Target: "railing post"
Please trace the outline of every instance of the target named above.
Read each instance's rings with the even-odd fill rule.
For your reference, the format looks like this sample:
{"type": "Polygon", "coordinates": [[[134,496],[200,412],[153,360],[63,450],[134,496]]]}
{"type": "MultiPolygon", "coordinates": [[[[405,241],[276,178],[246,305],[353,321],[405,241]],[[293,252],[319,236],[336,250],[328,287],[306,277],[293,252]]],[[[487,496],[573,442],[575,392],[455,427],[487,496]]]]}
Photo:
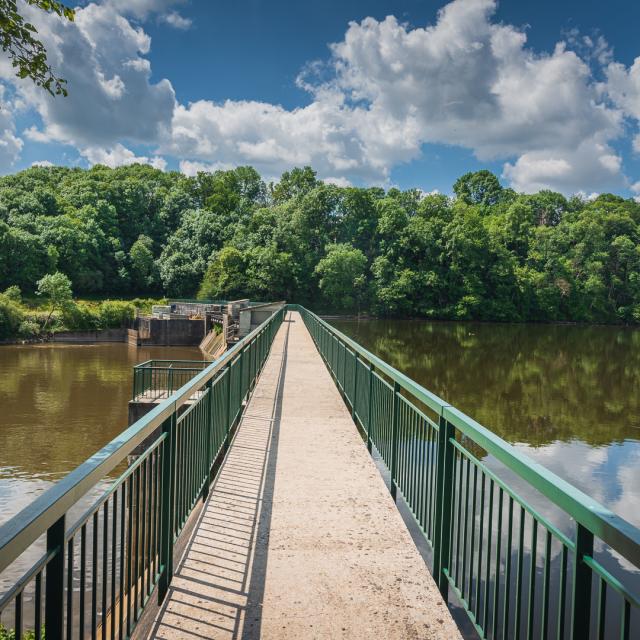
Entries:
{"type": "Polygon", "coordinates": [[[390,488],[391,494],[395,502],[397,496],[397,487],[396,483],[397,465],[398,433],[399,396],[400,388],[399,384],[394,380],[393,389],[392,418],[392,450],[390,472],[390,488]]]}
{"type": "Polygon", "coordinates": [[[335,356],[335,343],[338,341],[332,333],[330,337],[331,342],[330,355],[330,368],[334,378],[337,383],[337,374],[334,368],[334,363],[336,359],[335,356]]]}
{"type": "Polygon", "coordinates": [[[172,394],[173,388],[172,390],[173,382],[173,370],[170,366],[169,368],[168,375],[168,393],[167,397],[168,397],[172,394]]]}
{"type": "Polygon", "coordinates": [[[211,481],[212,451],[211,445],[213,432],[214,409],[213,402],[213,381],[211,378],[206,384],[207,394],[208,392],[207,411],[207,421],[206,452],[207,478],[202,494],[203,501],[205,501],[209,493],[209,486],[211,481]]]}
{"type": "Polygon", "coordinates": [[[238,360],[239,364],[239,379],[238,386],[239,392],[238,390],[239,400],[239,412],[242,408],[243,398],[243,378],[244,356],[245,351],[243,347],[239,352],[239,356],[238,360]]]}
{"type": "Polygon", "coordinates": [[[254,356],[254,341],[250,341],[248,346],[249,352],[249,367],[248,388],[248,392],[251,392],[253,385],[254,356]]]}
{"type": "Polygon", "coordinates": [[[63,636],[64,602],[65,543],[65,517],[64,515],[48,528],[46,538],[47,552],[57,551],[51,560],[47,565],[45,577],[45,618],[44,622],[47,640],[61,640],[63,636]]]}
{"type": "Polygon", "coordinates": [[[347,350],[347,346],[345,342],[343,345],[343,351],[342,374],[342,391],[345,398],[347,397],[346,386],[346,368],[347,350]]]}
{"type": "Polygon", "coordinates": [[[373,370],[373,363],[369,362],[369,385],[367,419],[367,427],[366,431],[367,435],[367,448],[370,454],[372,451],[372,441],[371,434],[372,424],[373,410],[372,412],[373,404],[373,381],[374,377],[373,370]]]}
{"type": "Polygon", "coordinates": [[[160,519],[161,538],[160,553],[160,564],[162,568],[158,586],[158,599],[159,605],[163,601],[173,576],[173,537],[175,502],[176,426],[176,408],[174,405],[174,413],[162,423],[162,431],[165,436],[161,471],[162,483],[162,495],[160,519]]]}
{"type": "Polygon", "coordinates": [[[354,350],[354,372],[353,387],[352,410],[352,417],[353,421],[357,424],[356,411],[357,393],[358,371],[358,365],[359,357],[358,353],[354,350]]]}
{"type": "Polygon", "coordinates": [[[441,415],[439,419],[437,463],[436,488],[436,507],[433,548],[434,568],[433,574],[445,602],[447,601],[449,583],[444,571],[448,566],[451,530],[451,503],[453,474],[454,448],[451,441],[455,435],[453,426],[441,415]]]}
{"type": "Polygon", "coordinates": [[[226,429],[224,445],[224,452],[228,450],[231,428],[231,412],[230,408],[231,402],[231,363],[229,363],[226,372],[227,381],[225,391],[225,429],[226,429]]]}
{"type": "Polygon", "coordinates": [[[591,613],[591,595],[592,573],[591,569],[584,561],[585,556],[590,558],[593,554],[593,548],[594,538],[593,534],[581,524],[576,523],[576,530],[572,594],[572,640],[579,640],[589,637],[589,632],[591,613]]]}

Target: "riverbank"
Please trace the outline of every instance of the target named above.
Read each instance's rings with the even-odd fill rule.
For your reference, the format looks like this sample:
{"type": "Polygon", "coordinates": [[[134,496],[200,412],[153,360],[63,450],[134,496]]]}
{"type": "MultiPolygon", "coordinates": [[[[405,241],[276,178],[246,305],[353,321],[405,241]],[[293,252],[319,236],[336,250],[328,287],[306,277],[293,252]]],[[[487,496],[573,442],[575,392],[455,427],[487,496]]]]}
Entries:
{"type": "MultiPolygon", "coordinates": [[[[131,327],[136,315],[150,313],[152,305],[165,303],[166,299],[145,298],[88,300],[84,299],[67,299],[62,302],[37,298],[23,298],[18,287],[10,287],[0,294],[0,344],[24,344],[57,341],[99,342],[117,340],[109,331],[125,332],[131,327]]],[[[117,341],[124,341],[127,337],[123,334],[117,341]]]]}
{"type": "Polygon", "coordinates": [[[336,314],[315,312],[322,319],[328,322],[337,321],[398,321],[444,323],[478,323],[484,325],[510,325],[521,326],[525,325],[546,326],[605,327],[628,329],[640,329],[640,323],[610,322],[586,322],[562,320],[533,321],[525,320],[520,321],[493,319],[479,319],[475,320],[469,319],[441,318],[418,316],[388,315],[362,314],[336,314]]]}
{"type": "Polygon", "coordinates": [[[42,338],[33,338],[27,339],[23,338],[11,339],[0,341],[0,346],[9,345],[22,345],[54,343],[83,344],[106,343],[112,343],[125,342],[127,339],[127,328],[119,328],[117,329],[108,329],[92,331],[61,331],[42,338]]]}

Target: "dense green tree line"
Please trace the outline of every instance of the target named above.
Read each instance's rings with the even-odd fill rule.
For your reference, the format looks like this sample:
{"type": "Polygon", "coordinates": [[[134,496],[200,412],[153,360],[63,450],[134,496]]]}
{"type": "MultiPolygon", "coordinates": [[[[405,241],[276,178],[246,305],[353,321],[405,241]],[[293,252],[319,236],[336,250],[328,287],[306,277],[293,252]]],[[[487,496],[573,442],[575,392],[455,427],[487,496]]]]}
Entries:
{"type": "Polygon", "coordinates": [[[484,171],[463,175],[454,185],[455,197],[394,189],[341,187],[321,182],[309,167],[285,173],[277,183],[266,184],[254,169],[246,167],[188,177],[176,172],[163,172],[141,164],[113,169],[98,165],[89,170],[38,166],[0,180],[0,291],[16,284],[25,295],[33,292],[42,276],[59,271],[70,277],[74,295],[127,295],[149,293],[183,297],[285,299],[325,310],[344,311],[366,310],[383,315],[405,314],[425,317],[531,321],[640,322],[640,203],[606,194],[590,201],[546,191],[527,196],[502,187],[494,174],[484,171]]]}

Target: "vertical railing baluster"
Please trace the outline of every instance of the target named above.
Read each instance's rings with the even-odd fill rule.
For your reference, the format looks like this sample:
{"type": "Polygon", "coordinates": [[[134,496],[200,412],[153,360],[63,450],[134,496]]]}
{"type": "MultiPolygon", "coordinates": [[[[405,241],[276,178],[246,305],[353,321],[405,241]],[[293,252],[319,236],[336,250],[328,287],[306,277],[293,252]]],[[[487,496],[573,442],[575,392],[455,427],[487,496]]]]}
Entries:
{"type": "MultiPolygon", "coordinates": [[[[67,618],[67,636],[66,640],[72,640],[73,634],[73,580],[74,558],[74,537],[71,537],[67,543],[67,610],[66,614],[67,618]]],[[[39,640],[40,636],[36,633],[36,638],[39,640]]]]}
{"type": "Polygon", "coordinates": [[[358,369],[358,363],[359,357],[357,351],[354,351],[354,365],[353,386],[352,409],[352,418],[357,425],[356,413],[357,393],[358,369]]]}
{"type": "MultiPolygon", "coordinates": [[[[205,390],[208,395],[206,406],[206,431],[205,454],[206,460],[205,467],[206,477],[202,493],[202,498],[205,502],[209,493],[209,488],[211,480],[211,474],[213,451],[212,447],[214,415],[214,406],[213,381],[211,378],[206,384],[205,390]]],[[[230,363],[227,367],[227,378],[230,378],[230,363]]]]}
{"type": "Polygon", "coordinates": [[[117,563],[117,537],[118,529],[117,525],[118,515],[118,490],[113,492],[113,512],[112,533],[111,566],[111,596],[110,619],[110,636],[111,640],[115,640],[115,623],[116,591],[117,563]]]}
{"type": "Polygon", "coordinates": [[[142,466],[138,466],[134,474],[135,482],[135,513],[134,517],[135,521],[135,533],[134,537],[135,553],[133,560],[134,600],[133,616],[134,622],[138,620],[139,607],[138,607],[140,591],[139,587],[140,569],[140,552],[141,530],[140,516],[141,496],[141,480],[142,466]]]}
{"type": "Polygon", "coordinates": [[[500,581],[501,552],[502,530],[502,519],[504,498],[503,489],[501,486],[498,493],[498,517],[496,543],[496,551],[493,600],[492,623],[492,638],[496,640],[498,632],[498,620],[500,581]]]}
{"type": "Polygon", "coordinates": [[[102,586],[101,595],[102,604],[101,625],[101,634],[102,640],[106,640],[107,635],[106,632],[107,607],[108,575],[107,571],[108,557],[108,500],[104,501],[103,514],[103,528],[102,551],[102,586]]]}
{"type": "Polygon", "coordinates": [[[535,617],[535,601],[536,579],[537,555],[537,529],[538,521],[533,517],[532,528],[532,533],[530,553],[529,595],[527,630],[527,640],[531,640],[533,637],[535,617]]]}
{"type": "MultiPolygon", "coordinates": [[[[42,623],[41,619],[42,613],[42,572],[37,572],[35,579],[35,600],[34,604],[35,608],[34,617],[34,634],[36,640],[41,640],[42,636],[42,623]]],[[[71,637],[69,634],[69,640],[71,637]]]]}
{"type": "MultiPolygon", "coordinates": [[[[126,574],[127,607],[126,610],[126,635],[130,637],[132,629],[131,619],[132,620],[131,610],[132,600],[132,572],[133,550],[133,507],[134,503],[133,492],[133,475],[130,475],[126,481],[128,488],[127,492],[128,504],[127,529],[127,541],[126,545],[127,549],[126,574]]],[[[164,443],[166,446],[166,439],[164,443]]]]}
{"type": "Polygon", "coordinates": [[[160,527],[161,542],[160,547],[160,561],[161,573],[158,586],[158,602],[162,604],[173,576],[173,538],[175,497],[175,464],[176,442],[176,409],[175,405],[173,414],[162,423],[162,431],[166,436],[164,442],[164,450],[162,458],[162,479],[160,527]]]}
{"type": "Polygon", "coordinates": [[[584,558],[593,556],[594,535],[582,525],[577,523],[573,565],[572,606],[572,640],[581,640],[589,636],[589,632],[591,613],[591,590],[592,572],[589,566],[584,562],[584,558]]]}
{"type": "Polygon", "coordinates": [[[80,570],[79,591],[79,621],[78,623],[79,639],[82,640],[85,634],[85,605],[86,583],[86,549],[87,543],[86,539],[87,535],[87,526],[85,522],[81,528],[80,570]]]}
{"type": "Polygon", "coordinates": [[[229,442],[232,425],[231,406],[231,364],[229,364],[226,372],[227,382],[226,380],[225,401],[225,416],[224,420],[225,426],[225,452],[229,446],[229,442]]]}
{"type": "Polygon", "coordinates": [[[374,375],[373,371],[374,367],[370,361],[368,369],[369,373],[368,388],[368,402],[367,425],[367,448],[370,454],[372,451],[372,439],[371,435],[372,429],[372,418],[373,396],[373,387],[374,375]]]}
{"type": "Polygon", "coordinates": [[[465,472],[465,497],[464,520],[462,554],[462,564],[460,582],[459,587],[464,599],[466,580],[467,557],[468,545],[469,508],[469,499],[471,478],[470,471],[470,461],[468,457],[466,457],[465,472]]]}
{"type": "Polygon", "coordinates": [[[541,622],[541,631],[540,635],[542,640],[546,640],[548,636],[549,604],[550,592],[551,557],[552,533],[547,529],[545,540],[545,559],[543,577],[542,611],[541,622]]]}
{"type": "Polygon", "coordinates": [[[455,457],[459,458],[459,470],[458,479],[456,484],[457,498],[456,533],[456,543],[455,541],[456,553],[455,582],[459,584],[460,575],[461,555],[461,545],[462,515],[464,464],[464,459],[461,453],[455,453],[455,457]]]}
{"type": "Polygon", "coordinates": [[[63,636],[63,625],[65,555],[65,516],[63,515],[52,525],[48,528],[46,537],[47,553],[56,552],[47,565],[45,581],[45,625],[47,640],[61,640],[63,636]]]}
{"type": "Polygon", "coordinates": [[[629,640],[630,636],[630,618],[631,606],[629,601],[625,599],[623,603],[621,614],[621,621],[620,640],[629,640]]]}
{"type": "Polygon", "coordinates": [[[602,577],[599,582],[598,597],[597,622],[597,633],[598,640],[604,640],[606,631],[606,609],[607,587],[607,583],[602,577]]]}
{"type": "Polygon", "coordinates": [[[397,470],[398,429],[399,398],[400,388],[398,383],[394,381],[393,388],[392,413],[391,438],[391,453],[390,476],[390,489],[393,499],[396,500],[397,496],[396,476],[397,470]]]}
{"type": "Polygon", "coordinates": [[[526,511],[522,505],[520,511],[518,549],[515,598],[514,617],[515,622],[514,635],[515,639],[518,640],[521,634],[521,626],[522,600],[524,556],[524,541],[525,523],[526,511]]]}
{"type": "Polygon", "coordinates": [[[487,526],[487,553],[485,573],[485,583],[483,601],[484,599],[484,609],[482,621],[482,626],[488,636],[488,626],[489,606],[490,594],[491,572],[492,535],[493,531],[493,509],[494,487],[494,481],[490,477],[489,482],[489,502],[487,526]]]}
{"type": "Polygon", "coordinates": [[[91,583],[92,600],[91,601],[91,636],[92,640],[96,640],[97,634],[97,589],[98,567],[97,561],[98,549],[98,511],[95,511],[93,515],[92,524],[92,548],[91,583]]]}
{"type": "Polygon", "coordinates": [[[478,537],[478,551],[476,577],[475,604],[475,610],[474,612],[477,624],[480,622],[479,617],[480,598],[482,578],[482,563],[483,549],[484,521],[485,497],[485,492],[486,478],[485,474],[481,472],[481,480],[480,491],[481,495],[480,500],[478,537]]]}
{"type": "Polygon", "coordinates": [[[451,500],[453,476],[453,462],[454,448],[451,442],[455,434],[453,425],[441,415],[439,419],[437,465],[436,474],[436,508],[433,538],[434,576],[445,602],[448,598],[448,581],[445,571],[449,569],[449,554],[451,534],[451,500]]]}
{"type": "Polygon", "coordinates": [[[14,634],[15,640],[22,640],[23,622],[23,593],[21,590],[15,597],[14,629],[14,634]]]}
{"type": "Polygon", "coordinates": [[[566,596],[567,574],[568,550],[566,545],[562,543],[562,548],[560,566],[559,584],[558,605],[557,638],[561,639],[564,638],[564,631],[566,612],[566,596]]]}
{"type": "MultiPolygon", "coordinates": [[[[513,522],[513,514],[514,500],[512,496],[509,496],[508,526],[507,531],[507,543],[505,549],[506,554],[505,561],[504,599],[502,637],[505,638],[511,637],[509,635],[510,604],[511,590],[510,586],[511,580],[512,550],[513,522]]],[[[564,638],[561,634],[559,637],[564,638]]]]}

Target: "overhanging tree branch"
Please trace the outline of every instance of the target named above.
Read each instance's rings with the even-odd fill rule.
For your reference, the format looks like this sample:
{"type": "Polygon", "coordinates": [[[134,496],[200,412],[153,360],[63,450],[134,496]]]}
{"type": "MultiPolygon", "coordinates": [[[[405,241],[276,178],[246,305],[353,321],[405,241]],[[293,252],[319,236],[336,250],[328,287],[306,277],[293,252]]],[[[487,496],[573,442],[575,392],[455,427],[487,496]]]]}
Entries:
{"type": "MultiPolygon", "coordinates": [[[[34,25],[26,21],[19,11],[16,0],[0,0],[0,47],[8,56],[19,78],[31,78],[37,86],[42,87],[53,96],[58,95],[67,96],[66,81],[55,74],[48,62],[46,49],[42,43],[36,36],[38,32],[34,25]]],[[[54,13],[70,21],[74,21],[74,10],[55,0],[25,0],[26,4],[36,7],[48,13],[54,13]]]]}

